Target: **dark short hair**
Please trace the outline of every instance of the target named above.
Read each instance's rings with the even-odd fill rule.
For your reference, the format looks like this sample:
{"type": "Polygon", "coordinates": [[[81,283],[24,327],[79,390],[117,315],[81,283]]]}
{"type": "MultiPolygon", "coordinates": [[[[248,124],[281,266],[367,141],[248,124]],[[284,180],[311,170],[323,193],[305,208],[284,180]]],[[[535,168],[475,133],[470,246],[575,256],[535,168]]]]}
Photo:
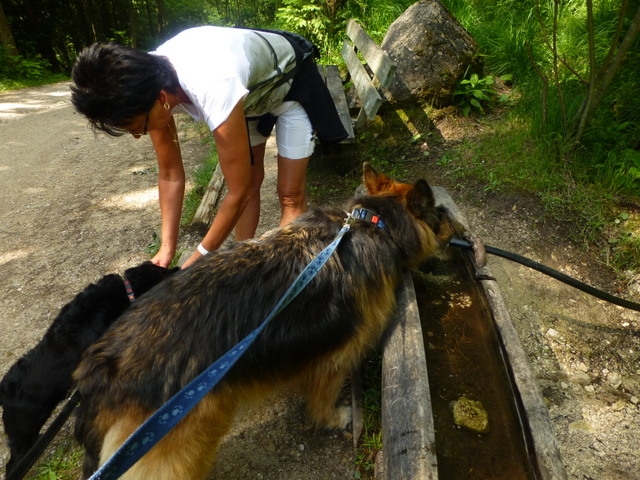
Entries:
{"type": "Polygon", "coordinates": [[[128,132],[122,127],[131,122],[135,116],[148,112],[152,108],[162,88],[172,93],[177,93],[178,81],[177,76],[171,64],[166,58],[154,55],[132,48],[112,43],[96,43],[86,48],[80,53],[72,70],[72,78],[74,83],[71,87],[72,93],[71,100],[76,110],[87,118],[94,130],[99,130],[116,137],[128,132]]]}

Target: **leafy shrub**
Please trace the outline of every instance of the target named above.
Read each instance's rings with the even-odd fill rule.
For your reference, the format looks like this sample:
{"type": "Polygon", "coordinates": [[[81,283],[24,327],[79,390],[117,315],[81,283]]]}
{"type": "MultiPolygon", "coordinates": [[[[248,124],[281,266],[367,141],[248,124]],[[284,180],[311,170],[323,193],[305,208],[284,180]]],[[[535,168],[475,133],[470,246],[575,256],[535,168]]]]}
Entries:
{"type": "Polygon", "coordinates": [[[20,55],[8,55],[0,47],[0,77],[11,79],[39,80],[44,78],[48,73],[49,63],[41,59],[33,59],[25,58],[20,55]]]}
{"type": "MultiPolygon", "coordinates": [[[[494,77],[489,75],[481,78],[474,72],[469,78],[465,78],[459,82],[458,86],[453,94],[454,102],[458,104],[465,116],[468,116],[473,109],[484,114],[484,107],[486,107],[496,100],[501,101],[506,101],[507,95],[498,96],[495,85],[494,77]]],[[[506,75],[500,78],[505,81],[511,80],[511,75],[506,75]]]]}
{"type": "Polygon", "coordinates": [[[632,149],[625,149],[621,150],[613,150],[609,152],[602,163],[598,163],[594,165],[595,175],[595,181],[600,183],[614,193],[630,196],[640,196],[640,152],[632,149]]]}

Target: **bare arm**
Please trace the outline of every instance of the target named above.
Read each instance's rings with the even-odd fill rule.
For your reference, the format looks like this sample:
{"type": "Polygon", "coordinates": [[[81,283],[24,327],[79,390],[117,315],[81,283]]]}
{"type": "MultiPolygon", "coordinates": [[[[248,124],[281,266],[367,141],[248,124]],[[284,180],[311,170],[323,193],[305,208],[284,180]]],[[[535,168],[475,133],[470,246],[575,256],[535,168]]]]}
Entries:
{"type": "Polygon", "coordinates": [[[174,142],[175,138],[176,127],[172,117],[169,123],[164,129],[149,131],[156,154],[159,170],[158,186],[161,215],[161,248],[151,261],[156,264],[167,267],[175,255],[178,237],[180,220],[185,189],[185,174],[179,146],[174,142]]]}
{"type": "MultiPolygon", "coordinates": [[[[233,230],[245,208],[250,196],[252,180],[252,171],[250,157],[250,150],[245,117],[243,111],[242,100],[234,108],[228,119],[217,128],[213,133],[215,139],[219,163],[226,182],[228,191],[220,205],[216,216],[202,242],[203,247],[209,251],[217,249],[233,230]]],[[[201,255],[197,251],[184,263],[185,267],[197,260],[201,255]]]]}

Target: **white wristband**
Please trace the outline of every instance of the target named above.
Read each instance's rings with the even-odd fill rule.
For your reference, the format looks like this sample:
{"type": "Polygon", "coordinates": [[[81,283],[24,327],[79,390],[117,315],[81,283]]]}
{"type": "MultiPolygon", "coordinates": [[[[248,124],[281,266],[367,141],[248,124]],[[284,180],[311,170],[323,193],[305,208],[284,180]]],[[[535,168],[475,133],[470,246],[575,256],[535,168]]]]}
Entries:
{"type": "Polygon", "coordinates": [[[209,251],[204,248],[201,242],[197,247],[197,251],[203,256],[205,256],[209,254],[209,251]]]}

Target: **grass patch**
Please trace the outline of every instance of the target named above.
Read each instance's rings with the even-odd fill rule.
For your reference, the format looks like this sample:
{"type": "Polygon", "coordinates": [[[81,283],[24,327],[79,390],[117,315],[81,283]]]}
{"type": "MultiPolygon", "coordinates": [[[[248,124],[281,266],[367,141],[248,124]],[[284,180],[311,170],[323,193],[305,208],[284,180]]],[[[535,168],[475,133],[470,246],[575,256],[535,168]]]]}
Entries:
{"type": "Polygon", "coordinates": [[[198,138],[202,141],[204,145],[208,145],[210,152],[208,156],[196,169],[192,175],[191,182],[192,186],[188,190],[185,195],[181,220],[181,226],[186,227],[191,223],[204,194],[209,184],[218,163],[217,153],[213,137],[205,124],[188,119],[181,123],[188,136],[198,138]]]}
{"type": "MultiPolygon", "coordinates": [[[[618,169],[594,169],[560,144],[535,142],[531,134],[531,121],[513,106],[496,108],[487,115],[466,117],[452,108],[439,110],[417,107],[394,111],[387,106],[386,110],[363,131],[359,132],[356,159],[371,162],[373,166],[399,180],[414,180],[420,176],[434,184],[456,189],[474,185],[491,194],[512,194],[537,197],[542,204],[548,220],[562,225],[570,239],[586,250],[592,251],[601,261],[620,273],[640,270],[640,200],[636,191],[640,182],[640,163],[634,154],[613,158],[618,169]],[[455,140],[443,138],[435,123],[441,128],[446,123],[460,131],[455,140]]],[[[314,177],[311,187],[314,198],[319,203],[331,203],[334,198],[342,201],[354,191],[361,178],[360,165],[355,165],[353,170],[340,177],[338,183],[323,176],[314,177]]]]}
{"type": "Polygon", "coordinates": [[[614,265],[627,276],[633,278],[634,273],[640,269],[639,265],[640,261],[640,213],[636,210],[630,213],[628,209],[620,209],[616,218],[606,228],[608,235],[608,241],[604,249],[604,255],[607,262],[614,265]]]}
{"type": "Polygon", "coordinates": [[[195,171],[192,178],[193,185],[188,191],[185,196],[181,221],[181,226],[186,226],[190,224],[192,220],[212,177],[218,162],[215,149],[212,149],[212,153],[195,171]]]}
{"type": "Polygon", "coordinates": [[[373,479],[376,454],[382,449],[383,441],[382,437],[381,408],[382,357],[380,349],[370,355],[363,364],[362,371],[362,383],[364,400],[363,411],[363,424],[362,439],[355,453],[354,461],[356,469],[354,477],[360,479],[373,479]]]}
{"type": "Polygon", "coordinates": [[[458,178],[472,178],[484,184],[484,190],[497,192],[516,189],[529,192],[544,190],[554,183],[558,173],[531,143],[527,131],[528,127],[526,123],[517,118],[501,119],[494,117],[477,120],[480,132],[471,137],[451,146],[447,151],[448,163],[447,165],[458,178]]]}
{"type": "Polygon", "coordinates": [[[19,79],[0,78],[0,93],[5,93],[9,91],[30,87],[36,87],[70,80],[68,76],[60,74],[49,74],[45,77],[41,78],[19,79]]]}
{"type": "Polygon", "coordinates": [[[28,480],[73,480],[77,479],[81,471],[82,460],[84,452],[71,437],[59,436],[60,440],[52,453],[33,468],[30,474],[25,477],[28,480]]]}
{"type": "MultiPolygon", "coordinates": [[[[458,179],[471,178],[483,184],[485,192],[505,192],[535,195],[540,199],[549,219],[566,227],[570,239],[586,250],[591,250],[605,263],[618,271],[640,269],[640,245],[638,225],[633,222],[631,213],[622,206],[627,203],[624,198],[615,194],[621,190],[611,183],[594,181],[580,166],[555,160],[556,154],[552,149],[534,145],[529,136],[527,125],[507,119],[498,118],[488,125],[490,132],[452,147],[447,154],[448,166],[458,179]],[[627,214],[630,221],[618,221],[627,214]]],[[[638,202],[637,198],[629,203],[638,202]]]]}

